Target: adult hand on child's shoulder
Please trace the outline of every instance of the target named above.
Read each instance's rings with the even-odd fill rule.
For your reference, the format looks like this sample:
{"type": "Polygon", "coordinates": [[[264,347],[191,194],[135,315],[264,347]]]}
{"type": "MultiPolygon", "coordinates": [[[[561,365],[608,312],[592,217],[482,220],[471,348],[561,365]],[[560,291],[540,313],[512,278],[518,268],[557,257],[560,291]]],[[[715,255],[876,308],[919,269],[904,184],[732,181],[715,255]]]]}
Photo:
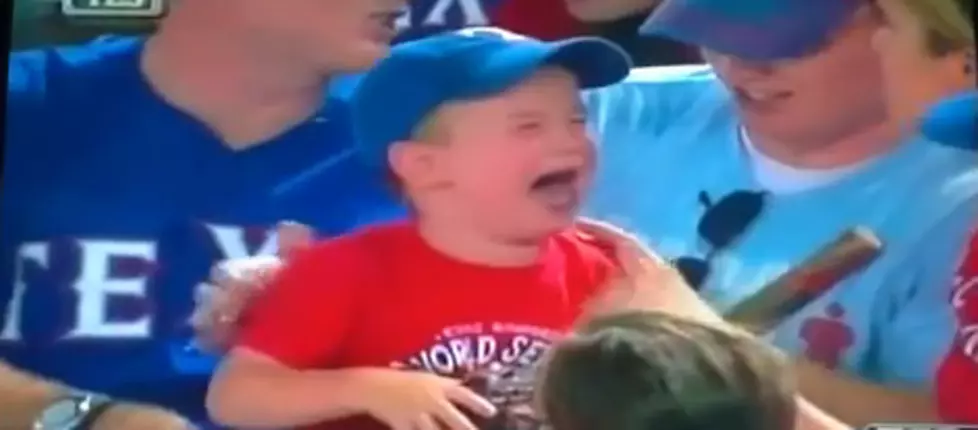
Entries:
{"type": "Polygon", "coordinates": [[[592,236],[610,250],[618,266],[617,270],[599,291],[599,295],[591,301],[588,307],[588,315],[604,314],[633,310],[654,310],[703,321],[721,321],[720,317],[685,281],[678,271],[631,234],[608,223],[583,218],[578,223],[579,230],[588,235],[592,236]]]}
{"type": "Polygon", "coordinates": [[[365,390],[364,396],[369,400],[365,405],[367,414],[386,425],[393,430],[478,430],[472,419],[489,418],[497,413],[496,408],[487,400],[464,385],[458,380],[424,372],[366,368],[354,370],[359,386],[365,390]]]}
{"type": "Polygon", "coordinates": [[[195,331],[198,345],[209,352],[224,353],[233,342],[242,314],[270,281],[282,264],[282,258],[312,244],[314,232],[307,226],[291,222],[283,222],[277,226],[278,256],[260,256],[219,262],[213,269],[208,283],[201,285],[195,293],[195,309],[190,321],[195,331]]]}

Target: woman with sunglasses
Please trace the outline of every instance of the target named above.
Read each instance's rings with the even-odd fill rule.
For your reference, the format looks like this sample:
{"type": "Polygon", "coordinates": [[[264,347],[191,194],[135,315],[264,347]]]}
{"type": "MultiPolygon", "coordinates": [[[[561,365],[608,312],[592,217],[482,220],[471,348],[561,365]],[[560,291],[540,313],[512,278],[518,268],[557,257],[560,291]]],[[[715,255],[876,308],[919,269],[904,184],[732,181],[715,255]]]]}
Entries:
{"type": "MultiPolygon", "coordinates": [[[[978,92],[975,73],[975,0],[878,0],[877,4],[888,25],[877,32],[874,42],[884,61],[884,79],[887,86],[891,114],[906,122],[908,126],[919,127],[925,135],[940,143],[971,148],[976,148],[978,121],[978,92]]],[[[936,382],[936,397],[939,414],[947,422],[978,424],[978,309],[978,232],[975,235],[955,283],[952,304],[956,309],[959,320],[954,346],[940,368],[936,382]]]]}

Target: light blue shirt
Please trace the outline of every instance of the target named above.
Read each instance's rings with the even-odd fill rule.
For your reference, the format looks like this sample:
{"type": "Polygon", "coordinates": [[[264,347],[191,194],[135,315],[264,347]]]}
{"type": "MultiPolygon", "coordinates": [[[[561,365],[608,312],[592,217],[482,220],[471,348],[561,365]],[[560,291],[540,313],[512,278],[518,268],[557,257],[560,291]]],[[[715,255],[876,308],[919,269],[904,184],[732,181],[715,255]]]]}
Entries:
{"type": "MultiPolygon", "coordinates": [[[[885,252],[866,269],[851,277],[777,328],[771,335],[774,344],[792,354],[809,357],[865,379],[895,386],[922,386],[930,384],[938,362],[945,352],[953,333],[954,320],[948,303],[954,271],[968,231],[978,217],[978,158],[974,153],[938,145],[920,138],[909,139],[897,149],[828,184],[794,193],[771,195],[758,219],[732,248],[714,258],[711,272],[701,294],[722,310],[753,294],[764,284],[807,257],[848,228],[859,225],[871,228],[884,242],[885,252]]],[[[705,191],[714,202],[736,190],[760,190],[739,132],[740,126],[731,97],[707,66],[636,69],[626,82],[585,95],[601,146],[596,186],[586,209],[587,215],[610,221],[635,232],[666,257],[703,257],[709,248],[699,237],[696,228],[705,210],[697,195],[705,191]]]]}

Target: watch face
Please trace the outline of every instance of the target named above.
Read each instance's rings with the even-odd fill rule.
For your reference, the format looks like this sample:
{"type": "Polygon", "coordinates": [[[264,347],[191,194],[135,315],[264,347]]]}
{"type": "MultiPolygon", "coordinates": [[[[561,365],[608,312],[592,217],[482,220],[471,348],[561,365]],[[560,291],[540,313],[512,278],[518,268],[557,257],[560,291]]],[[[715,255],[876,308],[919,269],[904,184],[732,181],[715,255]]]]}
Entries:
{"type": "Polygon", "coordinates": [[[53,403],[43,411],[38,421],[42,430],[59,430],[69,428],[74,425],[81,419],[83,412],[81,406],[83,401],[73,398],[66,398],[53,403]]]}

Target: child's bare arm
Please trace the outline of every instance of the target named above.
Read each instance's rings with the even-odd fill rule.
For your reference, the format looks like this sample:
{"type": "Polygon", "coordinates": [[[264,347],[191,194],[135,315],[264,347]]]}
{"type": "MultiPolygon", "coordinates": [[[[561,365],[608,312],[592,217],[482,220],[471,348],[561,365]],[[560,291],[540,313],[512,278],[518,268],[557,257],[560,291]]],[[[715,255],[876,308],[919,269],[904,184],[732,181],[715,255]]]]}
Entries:
{"type": "Polygon", "coordinates": [[[215,376],[208,394],[207,407],[212,419],[225,426],[258,429],[303,426],[364,414],[369,415],[393,429],[442,428],[449,430],[478,430],[471,420],[460,411],[465,410],[477,416],[489,417],[495,414],[495,409],[489,402],[463,386],[458,381],[425,373],[376,368],[356,368],[336,370],[300,370],[292,369],[258,353],[239,348],[231,352],[215,376]]]}
{"type": "Polygon", "coordinates": [[[366,412],[361,391],[362,385],[355,383],[355,371],[298,370],[290,368],[262,354],[242,348],[237,348],[228,355],[213,379],[207,397],[207,407],[212,419],[225,426],[252,428],[277,428],[308,425],[341,418],[366,412]]]}
{"type": "Polygon", "coordinates": [[[207,400],[208,410],[214,420],[231,427],[270,428],[305,426],[352,416],[366,414],[394,429],[437,428],[439,423],[449,430],[476,430],[455,404],[479,415],[493,415],[492,405],[454,380],[425,373],[399,371],[381,368],[361,368],[337,370],[312,370],[336,367],[337,357],[342,355],[343,341],[351,333],[355,312],[370,303],[365,298],[373,287],[364,276],[374,266],[355,236],[324,242],[294,256],[276,275],[274,280],[247,312],[234,348],[227,357],[212,381],[207,400]]]}
{"type": "Polygon", "coordinates": [[[280,268],[258,300],[250,306],[243,319],[235,346],[227,356],[211,383],[207,402],[208,410],[214,420],[233,427],[260,428],[302,426],[356,413],[336,404],[334,400],[347,401],[357,393],[345,386],[347,380],[331,372],[310,370],[319,367],[328,367],[336,355],[341,353],[342,340],[351,330],[351,313],[362,304],[360,293],[366,286],[362,280],[364,258],[357,242],[347,238],[338,238],[316,244],[297,254],[280,268]]]}

